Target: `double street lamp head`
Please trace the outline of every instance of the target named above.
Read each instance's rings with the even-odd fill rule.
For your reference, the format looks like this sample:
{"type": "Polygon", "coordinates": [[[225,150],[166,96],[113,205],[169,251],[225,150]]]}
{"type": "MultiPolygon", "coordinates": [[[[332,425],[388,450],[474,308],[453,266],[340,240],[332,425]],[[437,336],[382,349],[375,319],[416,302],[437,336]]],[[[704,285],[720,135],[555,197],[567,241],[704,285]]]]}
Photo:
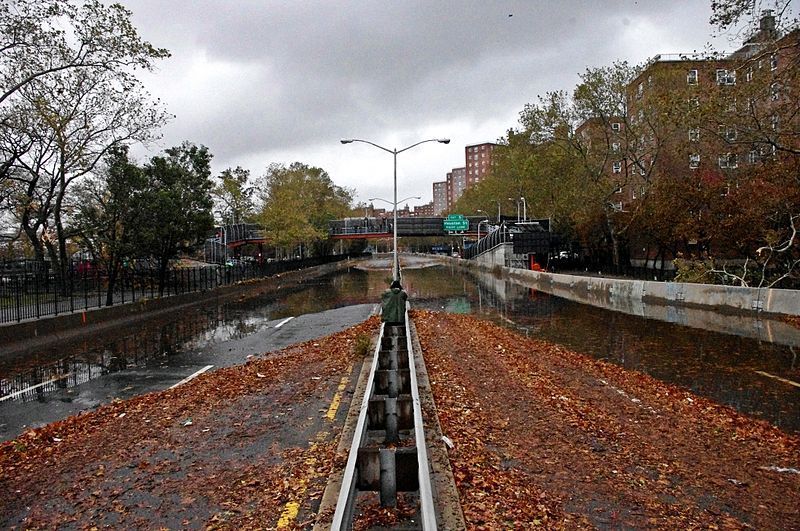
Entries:
{"type": "MultiPolygon", "coordinates": [[[[393,227],[393,280],[399,280],[399,272],[398,249],[397,241],[398,237],[397,222],[397,208],[399,201],[397,201],[397,155],[424,143],[431,142],[435,142],[449,145],[450,139],[444,138],[437,138],[422,140],[401,149],[390,149],[367,140],[352,138],[340,139],[341,144],[347,144],[357,142],[366,143],[393,155],[394,161],[394,173],[393,177],[394,189],[393,202],[385,201],[393,205],[393,216],[394,220],[393,227]]],[[[381,198],[371,198],[370,201],[378,200],[381,198]]],[[[404,201],[412,198],[410,197],[403,200],[404,201]]],[[[415,200],[420,197],[414,196],[415,200]]]]}
{"type": "MultiPolygon", "coordinates": [[[[379,198],[375,197],[377,198],[371,198],[367,199],[371,202],[374,201],[380,201],[385,202],[391,205],[393,204],[393,202],[382,198],[379,198]]],[[[417,200],[421,199],[421,196],[410,196],[405,198],[398,201],[397,202],[398,204],[411,199],[417,199],[417,200]]]]}
{"type": "MultiPolygon", "coordinates": [[[[441,138],[443,139],[431,139],[431,141],[435,141],[444,144],[448,144],[450,143],[450,139],[446,138],[441,138]]],[[[354,139],[350,138],[348,139],[340,139],[341,144],[348,144],[357,141],[357,139],[354,139]]]]}

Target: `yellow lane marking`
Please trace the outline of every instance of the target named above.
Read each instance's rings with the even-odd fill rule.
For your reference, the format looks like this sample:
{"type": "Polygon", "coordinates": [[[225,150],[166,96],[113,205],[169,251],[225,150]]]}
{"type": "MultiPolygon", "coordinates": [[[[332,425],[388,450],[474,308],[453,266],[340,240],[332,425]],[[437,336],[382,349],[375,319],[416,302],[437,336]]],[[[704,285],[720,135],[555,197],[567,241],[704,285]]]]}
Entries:
{"type": "Polygon", "coordinates": [[[349,381],[349,374],[352,370],[352,364],[348,369],[348,376],[342,377],[341,381],[333,398],[330,406],[325,416],[328,420],[333,421],[340,405],[341,401],[342,395],[349,381]]]}
{"type": "Polygon", "coordinates": [[[277,524],[277,528],[284,528],[288,527],[289,523],[296,518],[299,511],[300,503],[293,501],[287,503],[285,507],[277,524]]]}
{"type": "MultiPolygon", "coordinates": [[[[293,500],[286,503],[276,526],[279,529],[287,528],[293,520],[297,517],[301,503],[293,500]]],[[[310,473],[314,473],[317,462],[316,454],[318,449],[319,444],[324,442],[329,432],[319,432],[316,437],[316,441],[311,444],[308,451],[310,455],[304,462],[308,467],[310,473]]],[[[295,495],[299,497],[304,495],[308,486],[308,481],[304,479],[300,481],[299,485],[295,491],[295,495]]]]}
{"type": "Polygon", "coordinates": [[[758,374],[771,378],[775,379],[793,386],[800,388],[800,383],[792,381],[792,380],[785,379],[762,371],[753,371],[758,374]]]}

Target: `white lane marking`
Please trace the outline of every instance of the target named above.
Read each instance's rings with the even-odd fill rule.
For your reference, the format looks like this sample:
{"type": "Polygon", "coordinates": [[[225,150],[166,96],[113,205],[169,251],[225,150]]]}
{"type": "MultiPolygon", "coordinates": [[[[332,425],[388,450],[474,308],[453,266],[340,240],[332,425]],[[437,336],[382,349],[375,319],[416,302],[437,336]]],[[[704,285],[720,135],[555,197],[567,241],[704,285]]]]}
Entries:
{"type": "Polygon", "coordinates": [[[293,319],[295,317],[288,317],[275,326],[276,329],[279,328],[285,324],[289,321],[293,319]]]}
{"type": "Polygon", "coordinates": [[[188,382],[199,375],[207,371],[213,367],[213,365],[209,365],[204,367],[192,374],[180,381],[169,387],[172,389],[188,382]]]}
{"type": "Polygon", "coordinates": [[[656,415],[658,414],[656,410],[652,407],[643,404],[641,400],[637,398],[630,395],[623,390],[616,387],[610,384],[605,380],[601,378],[597,378],[600,382],[635,404],[639,407],[647,410],[656,415]]]}
{"type": "Polygon", "coordinates": [[[11,399],[43,386],[47,385],[66,378],[73,373],[68,373],[52,379],[23,389],[2,397],[0,398],[0,402],[11,399]]]}
{"type": "Polygon", "coordinates": [[[800,388],[800,383],[790,380],[768,373],[761,371],[753,371],[756,373],[767,377],[772,378],[787,384],[800,388]]]}
{"type": "Polygon", "coordinates": [[[777,472],[780,473],[787,473],[800,474],[800,470],[793,468],[787,468],[775,466],[760,466],[759,469],[777,472]]]}

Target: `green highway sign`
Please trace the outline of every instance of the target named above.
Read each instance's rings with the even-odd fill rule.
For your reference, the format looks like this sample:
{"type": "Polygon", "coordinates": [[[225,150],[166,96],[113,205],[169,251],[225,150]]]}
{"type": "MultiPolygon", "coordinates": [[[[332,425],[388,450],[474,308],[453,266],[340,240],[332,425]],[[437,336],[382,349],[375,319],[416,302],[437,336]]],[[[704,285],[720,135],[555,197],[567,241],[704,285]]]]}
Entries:
{"type": "Polygon", "coordinates": [[[463,215],[459,214],[450,214],[443,221],[443,229],[446,231],[464,231],[468,230],[469,226],[469,221],[463,215]]]}

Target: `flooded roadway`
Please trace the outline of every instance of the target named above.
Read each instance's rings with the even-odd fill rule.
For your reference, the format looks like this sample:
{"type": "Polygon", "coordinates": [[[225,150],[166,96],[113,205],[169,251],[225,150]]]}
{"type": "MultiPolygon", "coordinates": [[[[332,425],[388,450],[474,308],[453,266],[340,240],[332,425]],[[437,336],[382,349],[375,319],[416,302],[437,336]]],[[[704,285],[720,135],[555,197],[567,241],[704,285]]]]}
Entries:
{"type": "MultiPolygon", "coordinates": [[[[287,287],[271,295],[225,301],[212,300],[187,310],[139,322],[122,330],[111,330],[84,340],[51,346],[0,358],[0,440],[12,439],[28,427],[42,425],[114,400],[169,387],[200,371],[243,362],[248,357],[327,335],[362,321],[376,309],[376,303],[389,281],[389,270],[369,267],[344,270],[287,287]]],[[[797,358],[800,330],[780,344],[652,320],[579,304],[485,275],[477,276],[454,267],[419,263],[430,267],[412,268],[419,260],[405,259],[404,283],[414,307],[461,313],[472,313],[594,357],[606,360],[680,386],[792,432],[800,432],[800,387],[791,384],[800,380],[800,362],[797,358]]]]}

